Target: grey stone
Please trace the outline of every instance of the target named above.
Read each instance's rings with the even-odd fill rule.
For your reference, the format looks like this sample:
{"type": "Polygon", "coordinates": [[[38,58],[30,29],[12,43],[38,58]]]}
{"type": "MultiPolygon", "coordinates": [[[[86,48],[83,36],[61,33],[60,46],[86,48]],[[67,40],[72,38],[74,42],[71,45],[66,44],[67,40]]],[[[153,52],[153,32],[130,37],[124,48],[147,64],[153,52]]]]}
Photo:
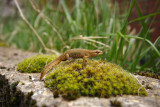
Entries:
{"type": "Polygon", "coordinates": [[[5,69],[0,69],[0,75],[4,75],[7,80],[8,78],[8,81],[10,85],[18,80],[19,82],[16,88],[26,95],[27,93],[32,92],[33,92],[33,94],[31,98],[35,100],[36,101],[36,105],[40,107],[44,105],[48,107],[54,107],[52,106],[61,107],[110,107],[110,101],[115,99],[120,102],[121,102],[122,107],[160,107],[160,80],[147,77],[143,76],[135,75],[135,77],[140,83],[144,82],[144,88],[147,84],[153,88],[154,89],[146,89],[148,93],[148,96],[144,97],[140,96],[126,95],[114,97],[107,98],[87,97],[81,97],[75,100],[71,101],[66,101],[61,98],[62,97],[56,98],[53,97],[53,93],[49,89],[45,88],[44,83],[43,81],[39,81],[40,73],[31,73],[33,74],[25,73],[20,73],[16,71],[16,67],[19,61],[21,61],[25,58],[28,57],[35,55],[35,53],[26,52],[20,51],[22,50],[4,48],[0,47],[0,58],[2,58],[1,63],[2,67],[4,64],[6,68],[14,68],[9,71],[5,69]],[[15,51],[18,55],[14,55],[15,51]]]}

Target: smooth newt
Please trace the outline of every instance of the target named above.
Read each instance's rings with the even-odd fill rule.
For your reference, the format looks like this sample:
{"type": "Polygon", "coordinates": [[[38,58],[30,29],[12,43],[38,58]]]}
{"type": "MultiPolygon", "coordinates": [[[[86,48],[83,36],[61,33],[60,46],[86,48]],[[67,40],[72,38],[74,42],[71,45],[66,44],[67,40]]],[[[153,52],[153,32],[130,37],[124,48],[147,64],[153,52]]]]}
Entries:
{"type": "Polygon", "coordinates": [[[80,49],[72,49],[68,50],[56,59],[52,61],[48,64],[47,64],[41,73],[40,81],[41,80],[42,80],[45,74],[51,69],[57,65],[62,61],[64,61],[68,60],[72,58],[72,59],[83,58],[83,63],[86,63],[87,59],[88,58],[103,54],[103,52],[99,50],[94,50],[80,49]]]}

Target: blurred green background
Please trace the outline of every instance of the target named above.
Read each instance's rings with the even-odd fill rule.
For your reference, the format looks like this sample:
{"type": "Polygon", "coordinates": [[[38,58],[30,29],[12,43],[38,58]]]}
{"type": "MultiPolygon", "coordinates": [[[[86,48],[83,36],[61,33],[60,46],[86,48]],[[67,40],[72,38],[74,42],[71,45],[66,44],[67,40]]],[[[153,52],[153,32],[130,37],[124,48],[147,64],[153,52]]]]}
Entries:
{"type": "MultiPolygon", "coordinates": [[[[153,12],[144,15],[138,0],[133,0],[124,2],[124,4],[120,6],[119,2],[108,0],[37,0],[36,2],[33,0],[18,1],[20,8],[29,24],[24,20],[20,16],[19,12],[14,1],[7,0],[5,1],[1,1],[0,4],[4,6],[0,8],[2,13],[0,19],[0,41],[3,42],[9,46],[20,48],[24,50],[39,52],[47,52],[43,45],[43,42],[47,49],[52,49],[58,52],[62,53],[68,49],[76,48],[95,49],[99,49],[105,52],[103,55],[95,58],[106,60],[120,65],[132,73],[138,71],[144,71],[158,73],[160,72],[160,36],[156,37],[156,39],[152,41],[150,34],[153,30],[152,26],[160,12],[160,8],[156,8],[153,12]],[[139,22],[140,26],[138,27],[138,31],[132,28],[131,25],[136,22],[139,22]],[[133,11],[137,10],[137,17],[133,19],[130,19],[130,16],[134,16],[133,11]],[[42,42],[36,37],[35,31],[42,40],[42,42]],[[8,8],[8,13],[3,11],[8,8]],[[31,30],[30,26],[34,27],[31,30]]],[[[158,2],[160,0],[155,0],[158,2]]]]}

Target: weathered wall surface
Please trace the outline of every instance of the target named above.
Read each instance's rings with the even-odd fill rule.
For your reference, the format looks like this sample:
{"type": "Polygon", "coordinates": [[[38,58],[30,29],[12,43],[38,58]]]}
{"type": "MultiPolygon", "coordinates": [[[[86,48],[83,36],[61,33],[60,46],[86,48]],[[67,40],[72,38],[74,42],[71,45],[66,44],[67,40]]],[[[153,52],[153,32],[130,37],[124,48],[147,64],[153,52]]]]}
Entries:
{"type": "Polygon", "coordinates": [[[140,81],[138,82],[143,83],[144,87],[146,84],[154,89],[147,89],[148,94],[149,95],[145,97],[139,96],[126,95],[108,98],[104,98],[90,97],[91,98],[86,97],[82,97],[72,101],[66,101],[61,98],[61,97],[57,98],[53,98],[53,94],[49,89],[45,88],[44,83],[43,81],[39,81],[40,73],[28,74],[30,73],[20,73],[16,71],[16,69],[18,62],[23,60],[25,58],[35,55],[35,53],[24,52],[16,49],[4,48],[0,47],[0,107],[30,107],[37,106],[42,107],[40,106],[55,107],[53,106],[60,107],[110,107],[111,105],[111,99],[113,102],[116,98],[120,103],[122,107],[156,107],[160,106],[160,80],[155,79],[146,77],[138,76],[134,76],[140,81]]]}

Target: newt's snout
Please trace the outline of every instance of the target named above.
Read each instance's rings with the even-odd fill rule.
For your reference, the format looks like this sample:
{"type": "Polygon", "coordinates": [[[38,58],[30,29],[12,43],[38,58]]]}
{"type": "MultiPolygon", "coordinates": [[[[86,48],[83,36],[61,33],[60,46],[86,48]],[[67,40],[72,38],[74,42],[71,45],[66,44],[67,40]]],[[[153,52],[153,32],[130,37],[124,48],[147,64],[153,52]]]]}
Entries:
{"type": "Polygon", "coordinates": [[[99,50],[97,50],[94,52],[98,55],[104,54],[103,53],[103,51],[99,50]]]}

